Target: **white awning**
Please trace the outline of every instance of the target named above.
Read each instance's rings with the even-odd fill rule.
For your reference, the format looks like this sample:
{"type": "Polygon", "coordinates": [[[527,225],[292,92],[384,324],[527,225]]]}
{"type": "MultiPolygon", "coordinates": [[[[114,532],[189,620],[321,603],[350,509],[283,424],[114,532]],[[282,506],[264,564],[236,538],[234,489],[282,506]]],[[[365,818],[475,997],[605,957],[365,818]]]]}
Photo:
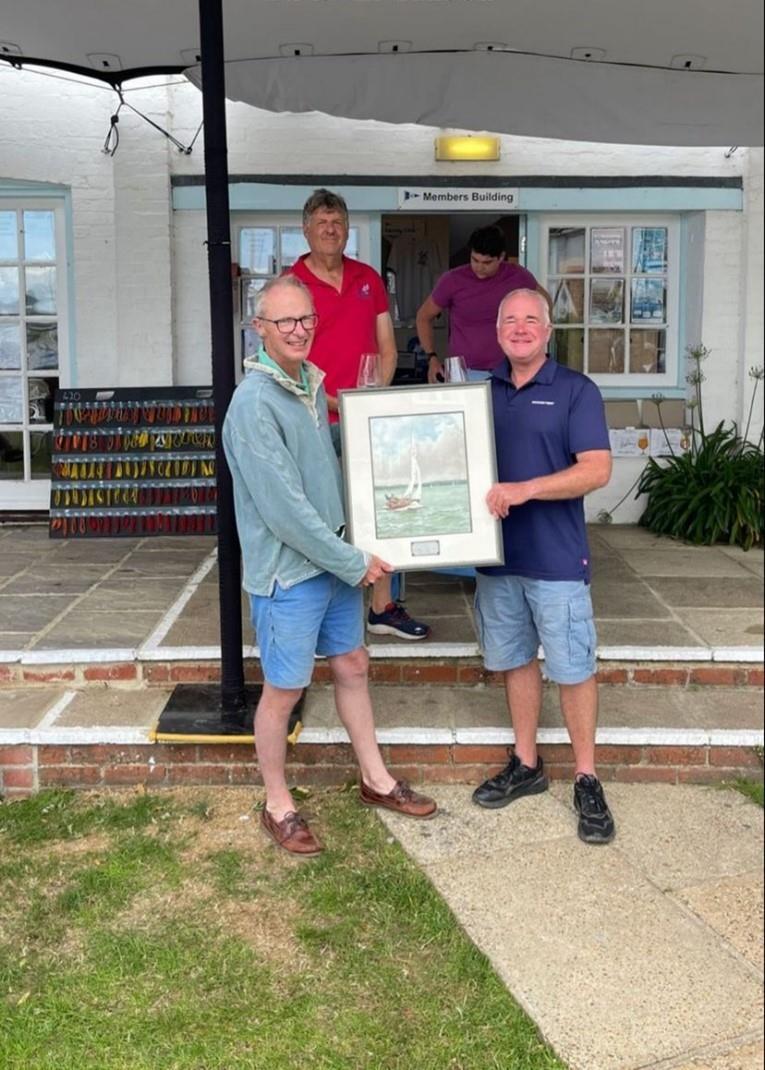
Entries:
{"type": "MultiPolygon", "coordinates": [[[[275,111],[321,111],[340,116],[552,138],[651,145],[755,145],[763,142],[763,0],[736,0],[714,5],[707,0],[621,0],[370,0],[224,0],[227,95],[275,111]]],[[[3,0],[0,55],[83,70],[111,80],[153,72],[187,69],[193,81],[199,77],[193,66],[198,48],[198,6],[194,0],[65,0],[3,0]]]]}

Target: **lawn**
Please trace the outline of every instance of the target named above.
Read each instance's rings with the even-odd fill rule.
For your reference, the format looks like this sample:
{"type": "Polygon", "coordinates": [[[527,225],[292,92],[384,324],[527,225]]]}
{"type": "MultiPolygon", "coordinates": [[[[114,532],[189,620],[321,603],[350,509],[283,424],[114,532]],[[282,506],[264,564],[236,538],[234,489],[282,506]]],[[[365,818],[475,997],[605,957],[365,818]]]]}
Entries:
{"type": "Polygon", "coordinates": [[[314,862],[294,861],[269,843],[259,830],[252,791],[185,789],[170,793],[93,795],[48,792],[28,801],[0,804],[0,1066],[5,1070],[375,1070],[564,1070],[490,968],[459,928],[443,902],[373,814],[360,807],[351,791],[318,792],[305,804],[329,849],[314,862]]]}

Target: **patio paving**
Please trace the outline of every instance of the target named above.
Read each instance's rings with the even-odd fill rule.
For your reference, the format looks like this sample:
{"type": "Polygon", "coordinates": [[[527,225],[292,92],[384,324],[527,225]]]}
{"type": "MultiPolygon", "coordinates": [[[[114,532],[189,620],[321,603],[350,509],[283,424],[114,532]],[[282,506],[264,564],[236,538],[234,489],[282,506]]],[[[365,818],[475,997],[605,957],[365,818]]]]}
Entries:
{"type": "MultiPolygon", "coordinates": [[[[140,655],[145,647],[177,651],[219,646],[217,571],[214,565],[214,537],[50,541],[45,525],[1,525],[0,530],[0,660],[16,660],[30,653],[53,658],[56,651],[116,650],[140,655]]],[[[723,547],[695,547],[660,539],[639,528],[598,526],[590,527],[593,564],[593,596],[601,648],[672,651],[702,660],[713,657],[715,649],[751,661],[763,657],[763,551],[723,547]]],[[[407,574],[407,607],[412,615],[431,623],[432,637],[425,643],[407,643],[386,637],[369,637],[373,654],[414,657],[478,653],[471,611],[473,579],[433,572],[407,574]]],[[[252,642],[245,597],[242,604],[245,644],[252,642]]]]}

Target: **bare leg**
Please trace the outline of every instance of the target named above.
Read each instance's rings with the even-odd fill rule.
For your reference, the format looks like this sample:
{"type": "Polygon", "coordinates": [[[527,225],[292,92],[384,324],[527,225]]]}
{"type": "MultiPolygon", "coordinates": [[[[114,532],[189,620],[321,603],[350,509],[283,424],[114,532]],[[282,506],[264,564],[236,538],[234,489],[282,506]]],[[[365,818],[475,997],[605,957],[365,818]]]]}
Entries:
{"type": "Polygon", "coordinates": [[[290,714],[302,694],[302,689],[290,690],[277,688],[265,682],[256,713],[256,750],[260,769],[266,792],[266,805],[269,812],[277,821],[282,821],[286,813],[297,809],[286,782],[285,771],[288,723],[290,714]]]}
{"type": "Polygon", "coordinates": [[[567,727],[573,748],[576,768],[576,773],[595,775],[595,738],[598,708],[598,689],[595,675],[582,683],[573,685],[559,685],[561,711],[567,727]]]}
{"type": "Polygon", "coordinates": [[[391,584],[392,578],[390,574],[385,574],[373,584],[371,600],[371,606],[374,613],[382,613],[388,604],[393,601],[391,584]]]}
{"type": "Polygon", "coordinates": [[[393,790],[396,782],[385,767],[376,738],[373,713],[368,685],[368,656],[366,650],[362,647],[349,653],[330,658],[329,662],[334,676],[335,700],[339,717],[349,735],[360,769],[363,782],[377,793],[388,794],[393,790]]]}
{"type": "Polygon", "coordinates": [[[504,675],[507,701],[515,735],[515,753],[524,765],[534,768],[537,762],[537,751],[536,738],[542,700],[542,678],[536,656],[532,661],[519,668],[506,671],[504,675]]]}

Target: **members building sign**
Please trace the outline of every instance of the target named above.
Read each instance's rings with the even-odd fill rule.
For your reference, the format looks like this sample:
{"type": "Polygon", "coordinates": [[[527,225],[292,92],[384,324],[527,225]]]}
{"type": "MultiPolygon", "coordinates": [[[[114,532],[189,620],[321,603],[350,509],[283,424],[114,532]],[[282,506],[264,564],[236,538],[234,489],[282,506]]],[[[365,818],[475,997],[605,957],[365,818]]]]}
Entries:
{"type": "Polygon", "coordinates": [[[502,187],[497,188],[445,187],[398,187],[398,208],[421,212],[426,211],[471,211],[491,209],[512,210],[518,208],[518,189],[502,187]]]}

